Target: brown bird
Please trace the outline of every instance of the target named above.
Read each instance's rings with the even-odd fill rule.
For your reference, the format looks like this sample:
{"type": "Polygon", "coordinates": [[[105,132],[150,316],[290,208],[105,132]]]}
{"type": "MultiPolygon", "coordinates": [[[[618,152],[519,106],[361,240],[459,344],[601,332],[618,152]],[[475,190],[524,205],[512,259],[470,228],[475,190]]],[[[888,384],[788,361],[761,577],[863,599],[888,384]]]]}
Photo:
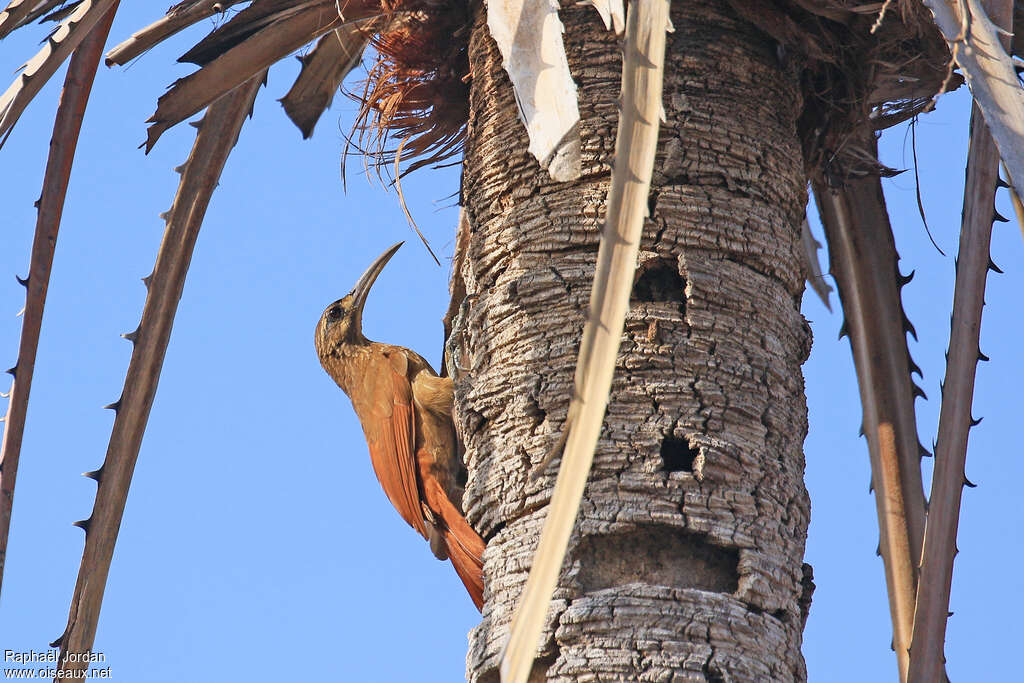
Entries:
{"type": "Polygon", "coordinates": [[[439,377],[423,357],[406,348],[369,341],[362,335],[361,316],[370,288],[391,257],[403,245],[402,241],[388,249],[372,263],[349,294],[326,308],[315,331],[315,346],[322,366],[351,400],[364,431],[374,471],[389,500],[406,522],[427,539],[436,558],[450,560],[479,610],[483,604],[482,557],[485,543],[462,515],[461,504],[465,472],[453,420],[453,380],[439,377]]]}

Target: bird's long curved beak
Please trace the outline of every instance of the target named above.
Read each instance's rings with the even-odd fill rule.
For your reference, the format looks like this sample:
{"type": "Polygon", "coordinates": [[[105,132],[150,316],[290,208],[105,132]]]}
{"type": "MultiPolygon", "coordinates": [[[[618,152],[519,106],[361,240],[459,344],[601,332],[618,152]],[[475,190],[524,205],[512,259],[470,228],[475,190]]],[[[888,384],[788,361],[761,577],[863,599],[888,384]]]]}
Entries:
{"type": "Polygon", "coordinates": [[[354,297],[353,308],[354,321],[356,330],[361,330],[361,318],[364,306],[371,288],[379,275],[392,257],[405,242],[401,241],[388,248],[384,253],[377,257],[358,280],[350,294],[354,297]]]}

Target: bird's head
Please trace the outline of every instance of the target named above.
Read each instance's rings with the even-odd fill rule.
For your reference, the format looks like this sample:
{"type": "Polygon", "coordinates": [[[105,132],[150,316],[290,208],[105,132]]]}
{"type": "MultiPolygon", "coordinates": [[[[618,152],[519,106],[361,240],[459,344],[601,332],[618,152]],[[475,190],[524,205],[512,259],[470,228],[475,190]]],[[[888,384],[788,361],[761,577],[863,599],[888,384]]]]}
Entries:
{"type": "Polygon", "coordinates": [[[376,279],[390,259],[405,242],[399,242],[391,247],[378,257],[365,271],[349,294],[331,304],[326,308],[317,325],[315,335],[315,344],[318,356],[322,361],[348,345],[366,344],[367,340],[362,333],[362,313],[369,292],[376,279]]]}

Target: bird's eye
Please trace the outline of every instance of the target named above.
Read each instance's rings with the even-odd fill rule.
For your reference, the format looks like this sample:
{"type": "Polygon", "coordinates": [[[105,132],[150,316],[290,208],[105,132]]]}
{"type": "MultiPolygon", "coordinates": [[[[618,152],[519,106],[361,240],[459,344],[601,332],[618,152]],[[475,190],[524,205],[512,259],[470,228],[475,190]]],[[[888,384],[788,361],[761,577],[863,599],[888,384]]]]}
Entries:
{"type": "Polygon", "coordinates": [[[327,315],[327,319],[331,322],[335,322],[342,317],[342,312],[340,307],[334,306],[328,310],[327,315]]]}

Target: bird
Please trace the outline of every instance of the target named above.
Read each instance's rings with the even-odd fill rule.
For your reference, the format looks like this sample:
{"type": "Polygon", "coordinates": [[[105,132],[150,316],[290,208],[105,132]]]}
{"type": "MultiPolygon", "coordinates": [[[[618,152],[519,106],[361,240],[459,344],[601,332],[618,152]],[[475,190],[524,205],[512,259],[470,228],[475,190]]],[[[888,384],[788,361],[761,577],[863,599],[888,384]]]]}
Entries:
{"type": "Polygon", "coordinates": [[[451,377],[439,377],[424,358],[408,348],[367,340],[362,331],[362,314],[370,289],[390,259],[404,243],[400,242],[387,249],[366,270],[349,294],[326,307],[315,329],[315,347],[322,367],[351,400],[365,436],[374,472],[387,497],[403,519],[427,540],[433,553],[441,561],[449,558],[477,608],[483,610],[482,556],[486,543],[462,515],[461,504],[466,477],[462,454],[453,419],[454,387],[451,377]]]}

